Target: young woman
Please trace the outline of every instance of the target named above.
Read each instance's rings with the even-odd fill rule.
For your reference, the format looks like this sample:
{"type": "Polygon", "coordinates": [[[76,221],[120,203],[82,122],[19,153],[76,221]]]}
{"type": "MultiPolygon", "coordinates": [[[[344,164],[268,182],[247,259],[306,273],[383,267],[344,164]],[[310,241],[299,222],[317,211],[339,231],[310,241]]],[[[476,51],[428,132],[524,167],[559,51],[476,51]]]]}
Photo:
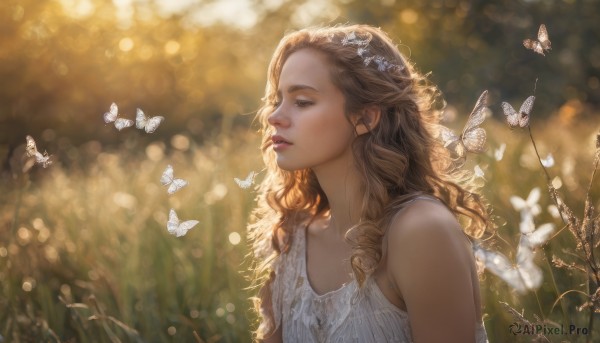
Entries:
{"type": "Polygon", "coordinates": [[[439,114],[432,106],[437,92],[400,53],[383,31],[369,26],[355,25],[308,29],[289,34],[282,39],[270,63],[264,104],[257,116],[262,125],[262,150],[268,173],[259,188],[258,204],[249,228],[256,263],[255,280],[260,289],[256,300],[261,322],[255,333],[257,340],[267,342],[461,342],[487,342],[482,319],[478,280],[469,237],[481,237],[488,223],[485,205],[457,170],[453,170],[450,156],[437,139],[439,114]]]}

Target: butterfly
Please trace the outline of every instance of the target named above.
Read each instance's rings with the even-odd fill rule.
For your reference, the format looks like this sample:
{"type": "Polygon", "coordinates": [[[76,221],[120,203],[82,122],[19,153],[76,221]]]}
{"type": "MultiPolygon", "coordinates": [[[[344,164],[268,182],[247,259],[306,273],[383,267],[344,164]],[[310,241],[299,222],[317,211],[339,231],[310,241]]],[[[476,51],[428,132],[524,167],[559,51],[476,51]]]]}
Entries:
{"type": "Polygon", "coordinates": [[[45,151],[42,155],[37,149],[36,144],[34,140],[31,136],[27,135],[26,138],[26,150],[27,156],[31,157],[35,157],[35,159],[36,163],[41,164],[42,164],[43,168],[45,168],[53,163],[51,162],[50,157],[45,151]]]}
{"type": "Polygon", "coordinates": [[[537,53],[545,56],[544,51],[551,49],[551,44],[545,25],[541,24],[539,28],[537,39],[539,40],[525,39],[522,44],[528,49],[530,49],[537,53]]]}
{"type": "Polygon", "coordinates": [[[171,209],[169,215],[169,219],[167,223],[167,229],[169,233],[178,237],[184,236],[189,230],[200,222],[197,220],[188,220],[180,223],[180,221],[174,209],[171,209]]]}
{"type": "Polygon", "coordinates": [[[245,189],[251,186],[254,182],[254,178],[256,177],[257,173],[253,171],[251,171],[246,178],[247,179],[242,180],[238,178],[234,178],[234,180],[240,188],[245,189]]]}
{"type": "Polygon", "coordinates": [[[501,106],[506,117],[508,123],[511,128],[518,127],[522,128],[528,126],[529,122],[530,114],[534,104],[535,100],[535,96],[531,95],[523,103],[520,108],[518,114],[510,104],[506,102],[502,102],[501,106]]]}
{"type": "Polygon", "coordinates": [[[550,168],[550,167],[554,166],[555,162],[553,155],[550,153],[549,153],[546,158],[544,158],[540,160],[542,165],[546,168],[550,168]]]}
{"type": "Polygon", "coordinates": [[[160,124],[165,118],[162,116],[156,116],[151,118],[147,118],[144,113],[141,109],[137,108],[136,117],[136,128],[140,129],[144,129],[148,133],[153,133],[157,129],[160,124]]]}
{"type": "Polygon", "coordinates": [[[512,196],[508,199],[512,205],[514,209],[521,212],[523,218],[530,215],[535,217],[541,213],[541,208],[538,202],[540,200],[541,192],[539,188],[535,186],[530,192],[526,199],[521,198],[517,196],[512,196]]]}
{"type": "Polygon", "coordinates": [[[496,161],[498,161],[502,160],[506,149],[506,144],[504,143],[502,143],[499,147],[498,149],[495,149],[494,154],[496,161]]]}
{"type": "Polygon", "coordinates": [[[551,223],[542,224],[541,226],[536,229],[534,221],[532,216],[528,216],[522,220],[519,227],[521,234],[527,238],[527,242],[524,242],[532,249],[539,247],[546,243],[550,238],[555,229],[553,224],[551,223]]]}
{"type": "Polygon", "coordinates": [[[131,120],[122,118],[118,118],[118,106],[113,102],[110,107],[109,112],[105,112],[104,115],[104,119],[105,123],[115,122],[115,126],[119,131],[127,127],[131,127],[132,126],[134,122],[131,120]]]}
{"type": "Polygon", "coordinates": [[[488,92],[486,89],[480,96],[475,105],[460,136],[458,136],[451,130],[443,126],[441,128],[441,137],[445,147],[449,149],[453,152],[460,158],[466,158],[466,152],[479,153],[485,151],[486,133],[483,128],[478,127],[485,119],[485,112],[488,92]]]}
{"type": "Polygon", "coordinates": [[[169,186],[167,191],[169,194],[173,194],[180,189],[186,186],[188,182],[182,179],[178,179],[174,178],[173,166],[168,165],[167,166],[161,177],[160,181],[163,186],[169,186]]]}
{"type": "Polygon", "coordinates": [[[520,293],[524,293],[530,289],[536,289],[542,284],[543,276],[541,269],[533,261],[534,253],[526,236],[521,236],[517,252],[516,264],[511,263],[509,259],[503,254],[498,252],[485,250],[479,247],[475,248],[475,255],[479,260],[484,262],[486,268],[499,277],[520,293]]]}

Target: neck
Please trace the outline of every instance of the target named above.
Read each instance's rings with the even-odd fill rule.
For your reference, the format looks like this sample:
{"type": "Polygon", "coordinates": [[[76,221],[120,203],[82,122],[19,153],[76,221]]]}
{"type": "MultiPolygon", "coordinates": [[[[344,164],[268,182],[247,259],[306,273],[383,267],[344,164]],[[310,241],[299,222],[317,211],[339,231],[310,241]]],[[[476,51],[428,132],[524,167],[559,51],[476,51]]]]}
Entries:
{"type": "Polygon", "coordinates": [[[351,159],[343,159],[337,162],[337,166],[333,163],[327,166],[321,166],[318,168],[313,168],[320,185],[327,197],[330,207],[330,221],[327,230],[331,230],[335,234],[342,238],[346,235],[347,230],[359,222],[361,210],[361,205],[363,194],[361,190],[362,188],[358,171],[354,166],[351,159]]]}

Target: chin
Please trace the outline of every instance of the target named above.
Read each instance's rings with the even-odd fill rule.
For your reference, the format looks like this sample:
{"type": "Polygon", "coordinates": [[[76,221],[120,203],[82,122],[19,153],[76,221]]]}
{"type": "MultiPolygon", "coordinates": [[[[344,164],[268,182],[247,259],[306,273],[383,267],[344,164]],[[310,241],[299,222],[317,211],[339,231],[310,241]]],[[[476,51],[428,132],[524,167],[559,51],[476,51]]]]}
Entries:
{"type": "Polygon", "coordinates": [[[277,160],[277,164],[279,168],[286,171],[291,172],[304,169],[306,168],[306,166],[296,163],[294,163],[288,160],[278,158],[277,160]]]}

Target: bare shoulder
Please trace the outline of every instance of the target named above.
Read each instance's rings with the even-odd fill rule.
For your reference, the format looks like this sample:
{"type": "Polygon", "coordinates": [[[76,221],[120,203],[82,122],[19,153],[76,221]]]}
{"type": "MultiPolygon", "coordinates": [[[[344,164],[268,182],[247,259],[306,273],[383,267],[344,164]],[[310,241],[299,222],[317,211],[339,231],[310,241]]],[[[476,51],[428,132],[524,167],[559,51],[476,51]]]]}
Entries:
{"type": "Polygon", "coordinates": [[[411,204],[395,216],[388,229],[389,241],[391,246],[398,244],[408,244],[412,241],[417,240],[432,240],[433,245],[436,241],[459,238],[458,239],[464,241],[464,239],[461,227],[454,215],[447,207],[440,202],[417,199],[411,204]]]}
{"type": "Polygon", "coordinates": [[[466,287],[471,282],[472,253],[467,240],[458,221],[450,210],[441,203],[427,200],[417,200],[411,205],[398,213],[388,228],[387,247],[387,273],[392,281],[405,297],[410,297],[411,290],[419,292],[424,289],[415,288],[417,284],[436,282],[446,279],[461,280],[466,287]]]}
{"type": "Polygon", "coordinates": [[[472,274],[472,254],[459,223],[451,211],[442,204],[426,200],[417,200],[395,216],[388,229],[387,270],[388,277],[400,292],[408,310],[415,341],[421,340],[426,341],[465,342],[471,340],[474,332],[475,314],[474,292],[472,274]],[[449,337],[443,337],[432,331],[430,327],[437,327],[449,337]]]}

